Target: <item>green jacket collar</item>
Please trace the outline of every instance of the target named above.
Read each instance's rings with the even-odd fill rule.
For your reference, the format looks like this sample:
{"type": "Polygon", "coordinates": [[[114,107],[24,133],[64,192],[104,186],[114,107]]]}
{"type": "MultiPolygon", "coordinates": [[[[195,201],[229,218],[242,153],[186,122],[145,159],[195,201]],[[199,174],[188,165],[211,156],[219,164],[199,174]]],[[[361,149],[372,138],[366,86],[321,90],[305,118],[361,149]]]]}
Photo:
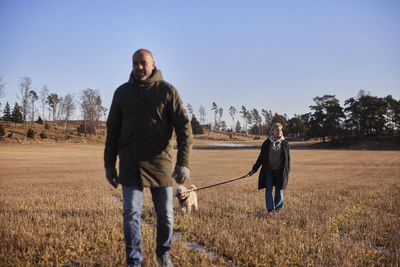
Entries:
{"type": "Polygon", "coordinates": [[[141,87],[145,87],[153,85],[155,83],[163,80],[163,78],[160,70],[156,69],[155,69],[149,78],[143,81],[135,79],[133,72],[133,71],[131,72],[129,80],[129,83],[133,85],[137,85],[141,87]]]}

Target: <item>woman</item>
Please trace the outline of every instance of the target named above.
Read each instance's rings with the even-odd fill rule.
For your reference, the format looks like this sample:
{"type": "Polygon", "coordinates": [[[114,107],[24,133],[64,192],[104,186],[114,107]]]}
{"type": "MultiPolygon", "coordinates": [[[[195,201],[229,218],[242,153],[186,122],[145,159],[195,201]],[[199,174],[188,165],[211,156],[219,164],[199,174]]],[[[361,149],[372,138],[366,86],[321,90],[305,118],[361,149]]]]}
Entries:
{"type": "Polygon", "coordinates": [[[268,212],[277,211],[284,207],[283,191],[286,187],[288,182],[290,167],[290,148],[288,143],[283,136],[282,127],[281,123],[274,123],[271,128],[270,133],[270,137],[262,144],[261,151],[257,160],[248,175],[253,175],[262,165],[259,177],[258,188],[259,189],[265,188],[265,193],[266,207],[268,212]],[[273,196],[273,186],[275,186],[275,196],[273,196]]]}

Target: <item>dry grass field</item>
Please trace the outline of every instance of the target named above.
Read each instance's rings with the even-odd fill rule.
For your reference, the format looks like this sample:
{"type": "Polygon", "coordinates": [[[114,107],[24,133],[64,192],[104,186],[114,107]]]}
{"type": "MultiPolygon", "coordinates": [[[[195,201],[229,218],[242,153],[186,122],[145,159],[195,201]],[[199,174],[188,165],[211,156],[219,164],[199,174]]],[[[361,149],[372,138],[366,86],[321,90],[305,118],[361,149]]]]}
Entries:
{"type": "MultiPolygon", "coordinates": [[[[288,187],[284,194],[286,206],[281,212],[269,216],[265,211],[264,192],[257,190],[258,173],[248,178],[198,192],[200,211],[192,215],[175,215],[174,241],[171,256],[176,266],[381,266],[400,266],[400,151],[390,151],[296,150],[292,150],[292,169],[288,187]]],[[[125,266],[125,257],[122,224],[121,188],[114,190],[105,180],[103,166],[103,144],[0,144],[0,266],[125,266]]],[[[254,149],[226,150],[196,149],[192,152],[191,180],[198,188],[242,176],[249,171],[260,150],[254,149]]],[[[143,266],[155,266],[155,220],[149,190],[145,188],[142,226],[144,259],[143,266]]]]}

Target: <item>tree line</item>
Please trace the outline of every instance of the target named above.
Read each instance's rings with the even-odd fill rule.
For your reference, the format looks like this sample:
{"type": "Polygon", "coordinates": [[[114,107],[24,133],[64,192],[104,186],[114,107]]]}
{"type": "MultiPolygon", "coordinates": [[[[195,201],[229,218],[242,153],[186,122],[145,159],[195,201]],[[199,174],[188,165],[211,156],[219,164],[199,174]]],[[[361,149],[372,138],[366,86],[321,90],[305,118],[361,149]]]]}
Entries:
{"type": "MultiPolygon", "coordinates": [[[[66,132],[69,128],[69,122],[79,106],[82,114],[82,118],[84,122],[81,127],[81,131],[85,133],[90,132],[89,129],[96,129],[100,120],[106,114],[107,110],[102,104],[102,100],[98,89],[86,89],[81,91],[78,97],[71,94],[67,94],[63,96],[49,90],[45,84],[39,92],[32,88],[32,80],[28,77],[22,77],[18,85],[18,92],[17,96],[18,102],[15,102],[12,109],[8,101],[5,105],[2,118],[6,122],[23,123],[32,122],[44,123],[42,121],[52,122],[55,127],[62,123],[66,132]]],[[[4,97],[4,89],[5,83],[2,83],[2,77],[0,77],[0,97],[4,97]]],[[[42,126],[44,131],[45,125],[42,126]]]]}
{"type": "MultiPolygon", "coordinates": [[[[199,116],[198,122],[192,105],[187,102],[186,109],[197,130],[200,125],[204,128],[226,131],[248,133],[259,135],[267,135],[272,124],[278,122],[283,125],[285,134],[292,137],[314,137],[333,140],[348,136],[354,136],[358,137],[391,135],[395,136],[399,129],[400,121],[400,100],[396,100],[390,95],[383,97],[372,96],[369,92],[361,90],[356,97],[352,97],[344,101],[344,107],[342,107],[335,95],[326,95],[313,98],[314,105],[309,106],[310,112],[289,118],[286,114],[273,113],[266,108],[259,110],[255,108],[246,108],[243,104],[239,110],[232,105],[226,110],[231,121],[229,127],[227,122],[223,120],[224,108],[212,102],[210,109],[213,115],[213,120],[210,124],[206,119],[206,108],[200,105],[198,112],[199,116]]],[[[50,91],[45,84],[39,93],[32,88],[32,81],[28,76],[20,79],[18,88],[19,93],[12,109],[7,101],[3,113],[2,119],[7,122],[22,123],[37,121],[51,121],[56,127],[58,123],[64,123],[64,129],[68,130],[68,123],[79,105],[81,111],[81,115],[84,122],[81,126],[82,132],[86,132],[90,129],[96,128],[101,118],[106,116],[107,109],[103,107],[99,89],[89,88],[81,91],[78,97],[68,94],[62,96],[50,91]]],[[[0,98],[4,96],[4,84],[0,75],[0,98]]]]}
{"type": "MultiPolygon", "coordinates": [[[[396,133],[398,134],[400,123],[400,100],[396,100],[390,95],[383,97],[372,96],[368,92],[361,90],[356,97],[352,97],[344,101],[344,107],[342,107],[335,95],[328,95],[313,97],[314,105],[309,106],[310,112],[299,115],[294,115],[291,119],[285,114],[272,113],[272,111],[267,109],[261,109],[261,113],[257,108],[248,109],[243,104],[240,109],[230,106],[228,110],[228,114],[232,120],[230,128],[223,119],[224,109],[213,102],[210,109],[213,113],[214,117],[213,123],[206,123],[205,119],[206,109],[201,105],[199,109],[200,123],[206,128],[225,131],[248,133],[259,135],[267,135],[272,124],[278,122],[282,124],[285,134],[292,137],[301,137],[322,138],[323,142],[329,137],[332,140],[339,140],[344,137],[355,137],[362,138],[368,136],[375,136],[380,137],[384,135],[391,135],[395,137],[396,133]]],[[[187,103],[187,111],[193,117],[193,106],[187,103]]]]}

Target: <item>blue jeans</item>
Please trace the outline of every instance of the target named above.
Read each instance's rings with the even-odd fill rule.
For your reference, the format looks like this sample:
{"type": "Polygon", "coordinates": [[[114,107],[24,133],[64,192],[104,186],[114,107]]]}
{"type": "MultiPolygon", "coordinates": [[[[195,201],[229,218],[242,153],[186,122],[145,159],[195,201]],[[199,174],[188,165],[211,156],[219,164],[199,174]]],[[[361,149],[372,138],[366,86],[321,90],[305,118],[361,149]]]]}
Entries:
{"type": "Polygon", "coordinates": [[[265,196],[266,202],[266,207],[268,211],[279,210],[284,207],[284,205],[283,190],[280,190],[275,187],[275,197],[273,197],[273,188],[274,180],[282,179],[282,170],[272,170],[266,169],[266,176],[265,174],[266,184],[265,196]]]}
{"type": "MultiPolygon", "coordinates": [[[[127,265],[132,264],[140,264],[143,259],[141,245],[141,231],[140,224],[142,205],[142,194],[143,188],[134,186],[132,187],[126,186],[122,186],[123,200],[123,225],[126,247],[127,265]]],[[[150,188],[153,202],[157,217],[157,243],[156,250],[157,258],[167,254],[171,247],[173,228],[173,192],[172,187],[159,187],[157,188],[150,188]]]]}

